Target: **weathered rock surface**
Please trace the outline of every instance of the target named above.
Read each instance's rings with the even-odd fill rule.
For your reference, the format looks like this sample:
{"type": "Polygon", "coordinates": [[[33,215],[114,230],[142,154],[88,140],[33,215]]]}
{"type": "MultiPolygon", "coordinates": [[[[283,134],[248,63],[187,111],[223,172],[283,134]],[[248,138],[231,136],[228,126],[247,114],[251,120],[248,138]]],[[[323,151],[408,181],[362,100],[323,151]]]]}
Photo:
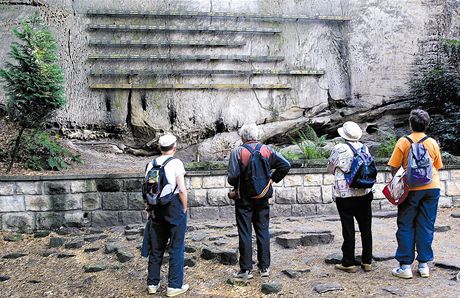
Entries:
{"type": "Polygon", "coordinates": [[[2,275],[0,275],[0,282],[2,282],[6,281],[10,279],[10,277],[2,275]]]}
{"type": "Polygon", "coordinates": [[[435,232],[446,232],[451,230],[451,227],[446,225],[447,226],[435,226],[434,229],[435,232]]]}
{"type": "Polygon", "coordinates": [[[3,239],[8,242],[17,242],[22,240],[22,234],[17,233],[15,234],[10,234],[4,235],[3,239]]]}
{"type": "Polygon", "coordinates": [[[261,285],[261,289],[262,293],[266,294],[266,295],[270,294],[274,294],[279,292],[282,290],[283,286],[281,283],[272,282],[270,283],[264,283],[261,285]]]}
{"type": "Polygon", "coordinates": [[[385,291],[394,295],[399,296],[403,296],[404,293],[399,288],[392,286],[386,286],[388,287],[381,288],[385,291]]]}
{"type": "Polygon", "coordinates": [[[65,241],[65,239],[61,237],[51,237],[49,241],[49,245],[47,245],[51,248],[54,248],[59,247],[64,245],[65,241]]]}
{"type": "Polygon", "coordinates": [[[75,254],[69,253],[59,253],[55,256],[57,256],[57,258],[71,258],[76,256],[75,254]]]}
{"type": "Polygon", "coordinates": [[[116,252],[117,259],[122,263],[129,261],[134,257],[134,255],[126,249],[122,248],[118,248],[116,252]]]}
{"type": "Polygon", "coordinates": [[[34,234],[34,238],[42,238],[47,237],[50,233],[50,231],[44,230],[42,231],[35,231],[34,234]]]}
{"type": "Polygon", "coordinates": [[[310,272],[311,272],[311,269],[309,268],[305,268],[307,269],[288,269],[281,271],[290,278],[296,278],[305,273],[310,272]]]}
{"type": "Polygon", "coordinates": [[[76,239],[78,240],[73,240],[67,243],[65,243],[64,247],[68,249],[76,249],[80,248],[84,245],[84,241],[80,239],[76,239]]]}
{"type": "Polygon", "coordinates": [[[21,252],[13,252],[15,253],[10,253],[3,256],[2,258],[7,259],[15,259],[23,257],[29,254],[21,252]]]}
{"type": "Polygon", "coordinates": [[[84,265],[84,271],[89,273],[92,272],[97,272],[102,271],[107,269],[107,265],[102,263],[95,263],[97,264],[92,264],[84,265]]]}
{"type": "Polygon", "coordinates": [[[324,293],[331,291],[336,291],[343,290],[343,287],[338,283],[326,283],[322,284],[319,284],[314,286],[314,290],[319,293],[321,294],[324,293]]]}

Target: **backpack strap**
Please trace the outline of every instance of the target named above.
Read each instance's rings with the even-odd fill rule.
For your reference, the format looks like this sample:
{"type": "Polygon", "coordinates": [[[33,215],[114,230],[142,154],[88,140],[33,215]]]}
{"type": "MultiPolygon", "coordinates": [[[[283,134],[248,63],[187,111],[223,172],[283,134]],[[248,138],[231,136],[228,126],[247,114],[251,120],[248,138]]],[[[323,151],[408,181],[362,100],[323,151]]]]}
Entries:
{"type": "Polygon", "coordinates": [[[355,155],[359,154],[358,153],[356,149],[355,149],[353,145],[352,146],[349,142],[345,142],[350,148],[352,150],[354,154],[355,155]]]}
{"type": "MultiPolygon", "coordinates": [[[[165,167],[168,162],[174,159],[174,157],[170,156],[172,157],[167,158],[162,164],[161,167],[165,167]]],[[[156,160],[155,161],[156,163],[156,160]]]]}
{"type": "Polygon", "coordinates": [[[422,143],[427,139],[430,137],[427,135],[426,136],[422,138],[422,139],[418,141],[418,143],[422,143]]]}
{"type": "Polygon", "coordinates": [[[252,155],[256,152],[254,151],[259,151],[259,153],[262,146],[262,144],[261,143],[257,143],[257,146],[256,144],[255,149],[251,146],[247,144],[244,144],[241,146],[248,150],[251,154],[252,155]]]}
{"type": "MultiPolygon", "coordinates": [[[[427,135],[426,136],[422,138],[422,139],[417,142],[418,143],[422,143],[430,137],[427,135]]],[[[414,143],[412,139],[408,136],[405,136],[406,139],[412,144],[414,143]]]]}

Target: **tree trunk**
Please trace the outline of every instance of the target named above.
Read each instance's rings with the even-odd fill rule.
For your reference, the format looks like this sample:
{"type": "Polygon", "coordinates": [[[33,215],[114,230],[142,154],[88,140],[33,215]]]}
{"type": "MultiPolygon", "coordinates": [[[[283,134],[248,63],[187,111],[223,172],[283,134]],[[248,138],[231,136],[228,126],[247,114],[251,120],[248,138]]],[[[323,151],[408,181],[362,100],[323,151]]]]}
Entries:
{"type": "Polygon", "coordinates": [[[21,138],[23,133],[25,129],[26,128],[22,127],[16,139],[14,148],[12,154],[10,162],[8,167],[6,171],[6,173],[8,173],[10,172],[13,165],[14,161],[16,157],[17,152],[19,148],[21,138]]]}

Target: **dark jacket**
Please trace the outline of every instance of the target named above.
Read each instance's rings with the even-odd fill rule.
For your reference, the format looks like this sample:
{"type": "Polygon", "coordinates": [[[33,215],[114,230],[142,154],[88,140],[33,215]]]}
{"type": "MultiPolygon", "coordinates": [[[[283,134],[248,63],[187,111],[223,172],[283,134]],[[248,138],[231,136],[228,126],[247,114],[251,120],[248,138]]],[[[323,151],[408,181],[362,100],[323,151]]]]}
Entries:
{"type": "MultiPolygon", "coordinates": [[[[228,171],[228,183],[234,187],[235,189],[239,189],[241,194],[245,192],[245,189],[240,189],[240,187],[244,187],[244,185],[239,186],[240,176],[245,169],[248,163],[251,154],[245,147],[239,146],[232,151],[229,162],[228,171]]],[[[266,145],[262,145],[260,152],[264,157],[268,159],[271,169],[275,171],[270,175],[273,182],[277,183],[283,179],[289,171],[291,167],[290,163],[276,151],[266,145]]],[[[245,142],[254,148],[255,148],[258,143],[256,142],[245,142]]]]}

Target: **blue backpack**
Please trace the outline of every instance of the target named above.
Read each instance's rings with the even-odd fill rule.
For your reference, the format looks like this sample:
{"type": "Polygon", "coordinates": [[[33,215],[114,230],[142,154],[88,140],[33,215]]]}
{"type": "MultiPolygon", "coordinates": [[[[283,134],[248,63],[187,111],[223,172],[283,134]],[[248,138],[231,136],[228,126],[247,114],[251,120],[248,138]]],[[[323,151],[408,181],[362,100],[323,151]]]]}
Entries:
{"type": "Polygon", "coordinates": [[[248,197],[254,199],[259,199],[271,197],[273,193],[273,189],[270,182],[271,174],[270,165],[268,160],[262,155],[260,151],[262,144],[258,143],[254,150],[249,144],[243,144],[243,147],[247,149],[251,154],[248,164],[244,172],[242,184],[245,186],[240,190],[243,197],[248,197]]]}
{"type": "Polygon", "coordinates": [[[347,183],[350,187],[355,188],[370,188],[376,183],[377,169],[373,158],[368,151],[364,145],[358,150],[353,147],[349,142],[345,142],[351,149],[354,154],[349,172],[344,174],[347,183]]]}
{"type": "Polygon", "coordinates": [[[410,187],[416,187],[428,184],[432,181],[433,176],[432,169],[432,161],[428,151],[423,143],[428,137],[427,135],[419,141],[415,143],[407,136],[404,137],[411,143],[408,159],[408,163],[406,171],[407,182],[410,187]]]}
{"type": "MultiPolygon", "coordinates": [[[[174,190],[168,182],[166,177],[164,168],[168,162],[174,158],[170,157],[160,165],[158,165],[156,160],[152,160],[152,168],[146,173],[144,181],[142,187],[142,191],[144,202],[148,203],[149,206],[166,205],[170,203],[174,198],[174,193],[177,187],[177,184],[174,190]]],[[[146,169],[147,169],[149,164],[147,164],[146,169]]]]}

